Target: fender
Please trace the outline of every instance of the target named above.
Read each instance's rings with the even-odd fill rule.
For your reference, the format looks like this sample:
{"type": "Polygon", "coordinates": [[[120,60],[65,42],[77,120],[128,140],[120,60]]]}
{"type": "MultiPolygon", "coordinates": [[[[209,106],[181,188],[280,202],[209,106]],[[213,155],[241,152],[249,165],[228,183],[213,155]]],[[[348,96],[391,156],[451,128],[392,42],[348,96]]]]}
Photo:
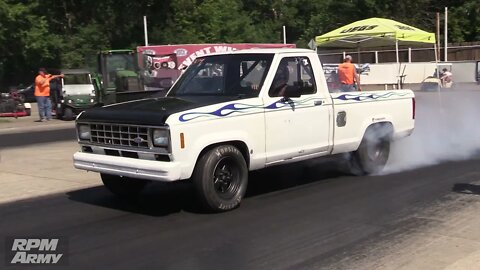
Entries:
{"type": "MultiPolygon", "coordinates": [[[[196,138],[192,141],[193,145],[186,145],[190,149],[185,152],[189,155],[183,155],[179,157],[185,165],[182,170],[182,179],[186,179],[190,178],[193,172],[195,166],[203,150],[213,145],[218,144],[226,143],[234,141],[238,141],[244,143],[247,147],[249,155],[253,144],[252,140],[246,132],[241,130],[230,130],[227,131],[202,135],[196,138]]],[[[262,161],[264,165],[265,160],[264,156],[255,158],[255,154],[250,157],[250,167],[256,168],[258,166],[257,163],[262,163],[262,161]]]]}
{"type": "Polygon", "coordinates": [[[389,115],[386,114],[382,115],[378,115],[371,118],[372,121],[370,123],[366,118],[362,125],[361,133],[357,134],[356,141],[356,145],[355,150],[357,150],[368,128],[375,125],[380,124],[389,124],[392,128],[392,135],[395,131],[395,128],[393,124],[392,117],[389,115]]]}
{"type": "Polygon", "coordinates": [[[380,123],[387,123],[391,125],[395,134],[395,128],[393,124],[393,120],[391,115],[385,114],[377,114],[370,118],[363,120],[359,129],[355,132],[354,136],[348,138],[348,140],[340,142],[337,142],[332,151],[332,154],[336,154],[346,152],[356,151],[360,144],[367,129],[371,126],[380,123]]]}

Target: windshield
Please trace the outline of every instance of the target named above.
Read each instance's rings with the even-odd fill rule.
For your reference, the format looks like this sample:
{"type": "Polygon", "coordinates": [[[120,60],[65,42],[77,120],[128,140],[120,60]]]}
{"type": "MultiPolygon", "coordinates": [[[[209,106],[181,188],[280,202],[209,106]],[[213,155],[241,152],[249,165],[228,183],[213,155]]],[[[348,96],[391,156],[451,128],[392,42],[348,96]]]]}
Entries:
{"type": "Polygon", "coordinates": [[[106,80],[108,88],[115,87],[115,83],[118,72],[126,71],[130,71],[135,72],[135,61],[134,54],[129,53],[125,54],[111,54],[107,56],[106,60],[107,74],[107,78],[106,80]]]}
{"type": "Polygon", "coordinates": [[[64,77],[64,83],[65,85],[80,84],[91,84],[90,78],[89,74],[83,73],[85,74],[65,74],[64,77]]]}
{"type": "Polygon", "coordinates": [[[225,55],[209,56],[196,59],[179,79],[168,95],[169,96],[207,95],[224,96],[253,97],[257,97],[258,95],[273,58],[273,54],[238,54],[234,55],[225,55]]]}

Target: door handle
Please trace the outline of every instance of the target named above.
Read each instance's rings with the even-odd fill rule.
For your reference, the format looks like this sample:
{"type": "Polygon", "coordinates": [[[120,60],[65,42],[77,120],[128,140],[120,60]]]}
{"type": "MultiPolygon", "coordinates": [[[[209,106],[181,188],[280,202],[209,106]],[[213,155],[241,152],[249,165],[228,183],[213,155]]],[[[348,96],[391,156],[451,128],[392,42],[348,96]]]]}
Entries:
{"type": "Polygon", "coordinates": [[[323,104],[323,101],[321,100],[315,100],[314,102],[314,106],[319,106],[323,104]]]}

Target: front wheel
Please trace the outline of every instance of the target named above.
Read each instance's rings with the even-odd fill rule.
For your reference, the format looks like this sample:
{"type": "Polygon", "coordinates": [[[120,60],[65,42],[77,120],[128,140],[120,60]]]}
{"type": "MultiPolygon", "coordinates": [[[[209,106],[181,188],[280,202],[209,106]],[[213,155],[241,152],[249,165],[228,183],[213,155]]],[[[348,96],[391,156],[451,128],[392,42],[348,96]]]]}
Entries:
{"type": "Polygon", "coordinates": [[[216,212],[227,211],[238,207],[246,191],[248,180],[248,169],[245,159],[240,151],[235,147],[231,145],[221,145],[211,149],[201,156],[192,175],[192,179],[199,197],[206,208],[216,212]]]}
{"type": "Polygon", "coordinates": [[[104,185],[109,190],[114,194],[121,197],[130,197],[138,195],[143,189],[148,182],[147,180],[140,179],[136,179],[114,175],[105,174],[101,174],[101,178],[104,185]]]}

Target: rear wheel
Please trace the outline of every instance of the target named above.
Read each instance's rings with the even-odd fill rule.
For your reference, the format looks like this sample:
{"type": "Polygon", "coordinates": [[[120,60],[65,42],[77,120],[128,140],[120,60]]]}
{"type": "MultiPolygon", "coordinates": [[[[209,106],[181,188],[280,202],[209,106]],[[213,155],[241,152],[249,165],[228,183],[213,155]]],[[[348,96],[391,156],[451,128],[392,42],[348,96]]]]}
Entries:
{"type": "Polygon", "coordinates": [[[365,133],[361,143],[358,149],[350,155],[349,162],[350,160],[350,172],[356,175],[363,175],[379,173],[385,166],[388,160],[390,149],[390,134],[389,130],[382,126],[368,128],[365,133]]]}
{"type": "Polygon", "coordinates": [[[141,179],[136,179],[114,175],[105,174],[101,174],[101,178],[104,185],[109,190],[114,194],[118,196],[125,197],[130,197],[138,195],[149,181],[141,179]]]}
{"type": "Polygon", "coordinates": [[[192,175],[192,179],[199,197],[206,208],[216,212],[227,211],[238,207],[246,191],[248,180],[248,170],[245,159],[240,151],[235,147],[231,145],[221,145],[211,149],[201,156],[192,175]]]}

